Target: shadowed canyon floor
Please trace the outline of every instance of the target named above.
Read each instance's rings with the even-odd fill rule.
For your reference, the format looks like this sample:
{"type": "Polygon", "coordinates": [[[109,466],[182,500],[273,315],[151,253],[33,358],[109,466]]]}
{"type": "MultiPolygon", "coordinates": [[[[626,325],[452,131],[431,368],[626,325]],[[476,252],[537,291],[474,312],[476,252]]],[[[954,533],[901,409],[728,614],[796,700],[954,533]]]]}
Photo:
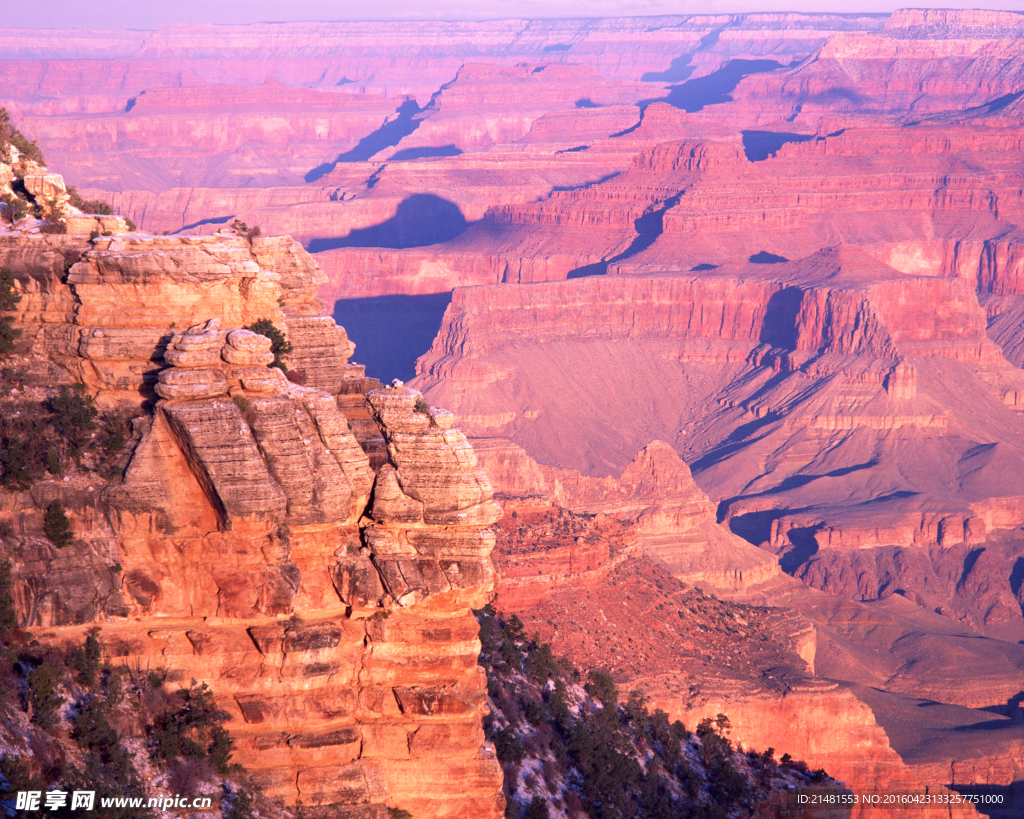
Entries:
{"type": "MultiPolygon", "coordinates": [[[[216,461],[214,440],[187,442],[203,391],[279,389],[280,398],[251,400],[249,463],[264,462],[259,493],[247,498],[226,467],[186,491],[223,528],[237,502],[249,524],[202,543],[227,555],[235,537],[265,539],[258,595],[230,617],[277,617],[284,597],[317,611],[338,581],[334,554],[291,563],[329,579],[306,603],[287,557],[268,520],[283,514],[319,549],[331,528],[370,549],[396,605],[468,624],[465,600],[435,610],[437,548],[428,527],[465,525],[478,534],[499,514],[464,475],[463,442],[446,441],[459,465],[451,509],[419,495],[399,462],[406,435],[447,436],[450,415],[405,408],[393,432],[346,340],[354,339],[372,376],[408,379],[430,404],[451,408],[506,509],[496,531],[498,604],[582,668],[603,668],[688,724],[725,711],[744,745],[783,748],[847,782],[882,787],[1024,781],[1020,709],[1024,663],[1024,143],[1024,13],[906,9],[889,15],[772,14],[472,23],[286,25],[53,34],[0,31],[7,55],[0,102],[82,194],[134,220],[149,238],[2,236],[25,297],[18,326],[109,404],[161,388],[160,422],[139,433],[163,470],[216,461]],[[260,373],[161,365],[203,343],[167,339],[215,316],[233,331],[266,316],[286,324],[306,386],[332,395],[377,474],[374,498],[334,521],[321,504],[339,491],[316,454],[317,486],[304,486],[297,454],[277,438],[292,405],[322,425],[318,400],[260,373]],[[229,282],[212,303],[172,294],[173,311],[158,309],[180,269],[229,282]],[[219,232],[236,218],[295,243],[219,232]],[[132,253],[161,257],[160,276],[143,274],[132,253]],[[315,303],[315,291],[349,335],[342,341],[315,303]],[[122,326],[101,317],[113,305],[133,318],[122,326]]],[[[459,627],[445,638],[446,686],[460,686],[450,730],[466,760],[480,748],[478,686],[459,627]]],[[[393,781],[405,727],[364,742],[364,785],[393,781]]],[[[42,592],[21,603],[46,628],[93,619],[85,599],[58,604],[42,592]]],[[[459,578],[486,597],[488,536],[450,548],[477,567],[459,578]]],[[[397,712],[360,701],[352,721],[393,726],[415,706],[395,693],[397,712]]],[[[494,810],[494,765],[474,758],[474,798],[494,810]]],[[[335,651],[392,639],[356,618],[335,651]]],[[[286,657],[287,634],[259,643],[261,655],[286,657]]],[[[244,410],[224,400],[223,426],[233,429],[244,410]]],[[[287,743],[266,758],[299,759],[287,743]]],[[[407,798],[428,805],[425,780],[407,798]]],[[[150,581],[164,557],[144,557],[150,581]]],[[[222,330],[205,353],[231,345],[222,330]]],[[[292,720],[284,705],[266,720],[292,720]]]]}

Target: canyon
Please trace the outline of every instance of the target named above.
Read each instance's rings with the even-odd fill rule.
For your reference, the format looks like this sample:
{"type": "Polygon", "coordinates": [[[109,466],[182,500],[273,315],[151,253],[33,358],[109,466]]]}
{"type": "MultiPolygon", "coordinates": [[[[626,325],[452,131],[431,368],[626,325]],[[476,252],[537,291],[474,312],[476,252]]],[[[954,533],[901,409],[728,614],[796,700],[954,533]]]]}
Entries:
{"type": "Polygon", "coordinates": [[[951,787],[1024,781],[1019,680],[1024,661],[1024,275],[1022,271],[1024,14],[906,9],[889,15],[771,14],[471,23],[277,25],[164,27],[154,32],[0,32],[7,53],[0,103],[84,197],[106,203],[141,230],[91,238],[5,231],[0,252],[18,279],[22,390],[82,382],[101,407],[147,406],[122,483],[98,493],[88,477],[43,482],[4,506],[36,550],[16,555],[19,617],[42,639],[78,639],[96,621],[108,656],[182,670],[187,655],[237,719],[240,755],[273,795],[326,809],[329,791],[425,815],[500,815],[500,772],[481,730],[486,693],[471,612],[490,600],[582,669],[603,669],[688,726],[726,712],[742,745],[783,749],[856,788],[951,787]],[[45,550],[38,511],[59,496],[90,545],[81,556],[45,550]],[[265,317],[286,329],[293,381],[266,367],[267,347],[242,329],[265,317]],[[469,781],[461,808],[442,804],[431,783],[469,781]],[[255,237],[226,228],[234,219],[262,229],[255,237]],[[339,709],[308,714],[303,695],[339,709]]]}

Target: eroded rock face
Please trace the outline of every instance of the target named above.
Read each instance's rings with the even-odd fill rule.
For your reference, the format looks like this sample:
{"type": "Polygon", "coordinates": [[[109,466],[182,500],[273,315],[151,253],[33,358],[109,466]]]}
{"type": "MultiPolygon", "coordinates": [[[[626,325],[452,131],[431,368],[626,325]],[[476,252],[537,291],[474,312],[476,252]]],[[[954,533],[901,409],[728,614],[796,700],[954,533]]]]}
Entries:
{"type": "MultiPolygon", "coordinates": [[[[473,438],[509,438],[545,469],[569,468],[590,480],[563,480],[563,486],[594,487],[633,469],[643,496],[644,470],[629,463],[653,439],[664,440],[690,464],[697,484],[717,505],[715,517],[749,542],[779,555],[785,569],[816,559],[802,576],[825,589],[849,594],[854,561],[834,556],[866,549],[960,550],[964,555],[1021,524],[1021,421],[1017,402],[1024,373],[1003,358],[986,333],[985,314],[968,279],[903,274],[862,251],[839,245],[796,262],[733,265],[672,275],[607,275],[556,283],[457,289],[432,350],[421,360],[417,385],[430,399],[456,408],[473,438]]],[[[1017,640],[1022,626],[1011,578],[1017,554],[1008,549],[998,569],[990,559],[978,563],[976,584],[991,581],[987,598],[977,584],[970,604],[947,607],[992,636],[1017,640]]],[[[911,571],[898,571],[868,583],[857,595],[866,600],[910,585],[911,571]]],[[[518,465],[494,471],[501,480],[526,481],[518,465]]],[[[609,485],[602,491],[616,504],[631,494],[609,485]]],[[[960,561],[956,577],[971,575],[975,563],[960,561]]],[[[659,475],[671,485],[670,470],[659,475]]]]}
{"type": "Polygon", "coordinates": [[[368,400],[388,445],[390,463],[380,470],[364,536],[391,595],[403,606],[415,603],[432,593],[454,592],[469,604],[479,608],[482,600],[471,597],[475,590],[492,586],[497,576],[490,558],[495,536],[488,527],[501,517],[500,507],[493,500],[493,491],[464,435],[452,426],[452,413],[427,406],[418,392],[400,386],[370,392],[368,400]]]}
{"type": "MultiPolygon", "coordinates": [[[[537,463],[525,451],[507,439],[484,439],[477,443],[478,455],[502,496],[545,498],[558,506],[583,515],[611,515],[629,522],[638,548],[679,579],[726,596],[750,590],[780,575],[777,559],[736,536],[717,523],[715,506],[696,484],[686,464],[666,442],[654,441],[640,451],[619,477],[588,477],[574,470],[551,467],[537,463]]],[[[578,555],[569,550],[569,564],[555,574],[573,571],[567,567],[589,562],[583,547],[578,555]]],[[[560,557],[547,553],[542,560],[558,562],[560,557]]],[[[504,568],[501,574],[507,586],[509,570],[504,568]]],[[[593,539],[588,536],[577,542],[577,547],[593,539]]]]}
{"type": "Polygon", "coordinates": [[[234,365],[241,379],[243,369],[254,366],[266,376],[269,347],[251,348],[239,334],[232,342],[223,331],[217,338],[197,331],[184,336],[186,329],[213,318],[236,330],[264,318],[286,333],[293,349],[292,364],[304,385],[338,394],[365,378],[362,366],[348,363],[354,348],[343,329],[324,316],[315,292],[325,278],[309,255],[288,237],[245,237],[228,232],[200,238],[156,237],[138,233],[90,240],[78,235],[0,237],[0,259],[14,271],[21,297],[18,319],[24,352],[52,358],[75,380],[86,384],[101,403],[131,403],[154,398],[160,371],[167,365],[192,372],[165,375],[164,390],[191,390],[193,397],[225,394],[225,388],[202,370],[234,365]]]}
{"type": "Polygon", "coordinates": [[[496,576],[490,557],[499,510],[469,444],[445,411],[416,412],[419,392],[388,388],[371,393],[366,415],[388,461],[377,476],[341,407],[376,384],[347,361],[354,347],[334,321],[316,316],[319,270],[291,240],[235,238],[182,242],[142,236],[84,245],[64,236],[4,245],[25,298],[19,320],[26,352],[56,357],[65,379],[81,377],[101,403],[156,402],[137,423],[140,439],[122,480],[76,492],[60,481],[38,484],[32,497],[6,495],[0,513],[20,534],[13,553],[18,617],[43,642],[77,640],[95,624],[109,661],[160,670],[172,682],[207,681],[232,719],[236,756],[272,798],[306,816],[378,817],[399,806],[418,816],[501,817],[501,771],[481,728],[487,682],[476,662],[480,644],[471,609],[489,602],[496,576]],[[271,340],[240,326],[267,316],[288,332],[296,360],[308,364],[300,385],[272,366],[271,340]],[[41,510],[52,498],[64,501],[74,524],[75,543],[59,551],[41,538],[41,510]],[[459,782],[458,794],[437,789],[442,781],[459,782]]]}

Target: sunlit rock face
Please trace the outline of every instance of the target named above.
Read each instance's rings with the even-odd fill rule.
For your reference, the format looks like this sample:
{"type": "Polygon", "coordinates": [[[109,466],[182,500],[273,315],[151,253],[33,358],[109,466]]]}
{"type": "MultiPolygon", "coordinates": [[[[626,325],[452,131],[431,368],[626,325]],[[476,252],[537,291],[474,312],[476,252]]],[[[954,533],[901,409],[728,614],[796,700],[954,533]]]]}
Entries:
{"type": "Polygon", "coordinates": [[[185,240],[132,234],[90,241],[70,236],[6,238],[0,251],[22,294],[17,323],[28,382],[83,382],[100,406],[150,410],[135,421],[134,452],[120,480],[43,481],[32,491],[65,504],[75,533],[74,544],[58,551],[41,537],[42,513],[27,493],[7,494],[2,514],[18,533],[13,555],[18,618],[40,641],[61,643],[96,625],[110,662],[154,669],[172,683],[207,682],[231,720],[236,756],[269,797],[307,816],[385,816],[390,806],[426,816],[498,817],[504,814],[500,770],[480,727],[487,692],[472,609],[487,604],[495,582],[490,525],[501,513],[453,414],[426,407],[417,391],[380,387],[349,359],[355,347],[331,318],[320,317],[314,289],[324,278],[306,252],[289,239],[249,239],[231,234],[185,240]],[[292,343],[290,378],[275,366],[271,339],[243,327],[269,318],[292,343]],[[377,474],[354,431],[387,461],[377,474]],[[458,795],[438,792],[436,784],[449,779],[461,783],[458,795]]]}

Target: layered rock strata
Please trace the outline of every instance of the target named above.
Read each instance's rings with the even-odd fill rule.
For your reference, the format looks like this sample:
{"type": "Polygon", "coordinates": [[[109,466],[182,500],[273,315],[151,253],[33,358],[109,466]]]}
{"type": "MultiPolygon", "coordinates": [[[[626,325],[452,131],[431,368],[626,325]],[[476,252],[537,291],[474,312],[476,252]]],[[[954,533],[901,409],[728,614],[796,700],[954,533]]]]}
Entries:
{"type": "MultiPolygon", "coordinates": [[[[431,399],[458,408],[475,437],[509,438],[540,464],[574,469],[590,478],[620,474],[638,450],[654,439],[667,440],[692,466],[697,483],[719,504],[716,518],[727,520],[735,533],[782,556],[784,562],[804,562],[817,549],[969,545],[1020,527],[1019,500],[1024,494],[1015,464],[1024,454],[1024,432],[1014,400],[1023,376],[987,337],[985,316],[968,281],[901,273],[856,250],[840,246],[791,263],[735,265],[710,271],[654,276],[609,276],[527,286],[505,285],[456,291],[433,350],[420,361],[419,385],[431,399]],[[935,467],[939,451],[958,453],[942,470],[935,467]]],[[[1022,622],[1012,602],[994,609],[977,603],[968,620],[995,636],[1015,637],[1022,622]]],[[[1010,582],[1014,552],[1000,570],[1005,601],[1015,598],[1010,582]]],[[[864,592],[867,600],[881,593],[878,586],[864,592]]]]}
{"type": "MultiPolygon", "coordinates": [[[[778,560],[717,524],[715,506],[694,482],[689,469],[667,442],[654,441],[638,453],[620,476],[599,478],[581,475],[578,471],[541,465],[508,439],[477,439],[475,449],[500,493],[515,498],[535,498],[582,516],[609,515],[627,522],[634,546],[682,581],[710,590],[721,596],[744,593],[773,580],[780,574],[778,560]]],[[[570,548],[567,565],[554,574],[576,575],[593,560],[586,546],[578,552],[570,548]]],[[[592,542],[592,536],[577,537],[577,546],[592,542]]],[[[503,570],[504,585],[521,572],[515,570],[512,576],[503,570]]],[[[544,571],[545,582],[551,582],[550,572],[544,571]]],[[[547,554],[544,561],[560,559],[547,554]]]]}
{"type": "Polygon", "coordinates": [[[99,624],[104,654],[111,662],[156,670],[171,683],[208,682],[231,720],[236,756],[268,796],[306,816],[384,817],[389,807],[437,817],[502,816],[501,771],[480,727],[487,692],[472,609],[488,602],[495,580],[490,525],[500,514],[491,490],[452,414],[425,405],[417,391],[381,388],[348,360],[354,346],[332,320],[319,318],[313,293],[322,276],[306,254],[287,240],[221,236],[189,241],[142,236],[85,243],[62,235],[7,243],[3,249],[24,296],[18,318],[25,361],[42,377],[83,380],[102,404],[153,404],[136,425],[138,440],[123,478],[104,486],[82,476],[36,484],[32,494],[6,494],[1,513],[18,534],[11,549],[18,618],[41,642],[63,644],[99,624]],[[272,364],[271,340],[239,325],[269,317],[286,329],[305,384],[290,381],[272,364]],[[387,463],[375,473],[336,396],[358,396],[387,463]],[[43,539],[40,508],[57,498],[67,507],[76,538],[60,551],[43,539]],[[439,782],[459,783],[458,797],[437,788],[439,782]]]}

